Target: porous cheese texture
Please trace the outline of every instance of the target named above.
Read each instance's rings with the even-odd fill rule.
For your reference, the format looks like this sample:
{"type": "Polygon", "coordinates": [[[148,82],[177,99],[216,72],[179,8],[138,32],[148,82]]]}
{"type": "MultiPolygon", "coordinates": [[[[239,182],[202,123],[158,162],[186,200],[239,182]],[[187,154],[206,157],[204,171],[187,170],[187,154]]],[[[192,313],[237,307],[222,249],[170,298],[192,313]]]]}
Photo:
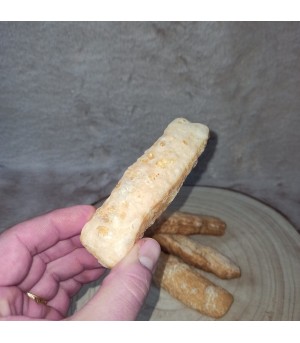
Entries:
{"type": "Polygon", "coordinates": [[[197,162],[198,158],[206,146],[209,134],[208,126],[198,123],[192,123],[183,118],[177,118],[168,125],[163,134],[137,161],[128,168],[108,198],[83,228],[81,234],[81,242],[89,252],[93,254],[104,267],[112,268],[127,254],[137,240],[141,238],[148,227],[161,215],[177,194],[184,181],[197,162]]]}

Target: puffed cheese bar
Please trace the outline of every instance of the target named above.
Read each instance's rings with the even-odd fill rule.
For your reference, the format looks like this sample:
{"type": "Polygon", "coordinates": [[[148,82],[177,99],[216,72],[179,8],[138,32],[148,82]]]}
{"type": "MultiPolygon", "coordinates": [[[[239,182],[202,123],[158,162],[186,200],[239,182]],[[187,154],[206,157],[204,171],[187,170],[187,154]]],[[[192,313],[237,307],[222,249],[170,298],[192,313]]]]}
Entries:
{"type": "Polygon", "coordinates": [[[221,287],[214,284],[199,273],[192,267],[188,265],[174,256],[161,253],[153,279],[156,286],[165,289],[169,294],[189,307],[196,310],[205,315],[215,318],[219,318],[225,315],[233,303],[233,296],[227,291],[221,287]]]}
{"type": "Polygon", "coordinates": [[[226,256],[222,254],[214,248],[200,244],[200,243],[185,236],[176,234],[156,234],[152,237],[158,241],[164,251],[179,257],[185,262],[193,266],[214,274],[222,279],[231,279],[240,277],[241,273],[240,268],[231,260],[226,256]]]}
{"type": "Polygon", "coordinates": [[[81,234],[81,241],[87,250],[94,255],[103,266],[111,268],[119,262],[129,251],[137,240],[143,236],[145,231],[164,211],[177,194],[185,179],[197,162],[207,143],[209,132],[208,126],[198,123],[192,123],[183,118],[177,118],[168,125],[163,134],[135,163],[128,168],[108,198],[83,228],[81,234]]]}

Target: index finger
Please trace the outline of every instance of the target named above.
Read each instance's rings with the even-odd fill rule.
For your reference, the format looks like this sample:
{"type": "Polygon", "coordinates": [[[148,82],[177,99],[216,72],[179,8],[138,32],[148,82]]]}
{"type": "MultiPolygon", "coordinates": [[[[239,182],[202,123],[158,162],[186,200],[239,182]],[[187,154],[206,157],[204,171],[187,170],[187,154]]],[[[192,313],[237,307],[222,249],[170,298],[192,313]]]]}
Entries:
{"type": "Polygon", "coordinates": [[[6,235],[13,235],[25,246],[32,255],[37,254],[45,250],[54,245],[61,240],[64,240],[80,234],[81,230],[84,225],[91,217],[95,210],[94,206],[86,205],[79,205],[56,210],[16,225],[3,234],[6,235]]]}

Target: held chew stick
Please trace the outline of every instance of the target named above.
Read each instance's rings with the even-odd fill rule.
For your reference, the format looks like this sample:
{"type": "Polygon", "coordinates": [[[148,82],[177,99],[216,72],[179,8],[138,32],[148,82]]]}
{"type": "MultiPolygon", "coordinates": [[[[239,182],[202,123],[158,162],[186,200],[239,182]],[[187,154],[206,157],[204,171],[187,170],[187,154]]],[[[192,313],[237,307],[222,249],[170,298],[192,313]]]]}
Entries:
{"type": "Polygon", "coordinates": [[[168,125],[163,134],[136,162],[127,169],[109,197],[82,229],[81,242],[89,252],[95,256],[104,267],[112,268],[127,254],[137,240],[143,236],[145,231],[165,210],[177,194],[187,176],[196,164],[199,157],[204,150],[209,136],[209,130],[207,126],[197,123],[192,123],[183,118],[177,118],[168,125]]]}

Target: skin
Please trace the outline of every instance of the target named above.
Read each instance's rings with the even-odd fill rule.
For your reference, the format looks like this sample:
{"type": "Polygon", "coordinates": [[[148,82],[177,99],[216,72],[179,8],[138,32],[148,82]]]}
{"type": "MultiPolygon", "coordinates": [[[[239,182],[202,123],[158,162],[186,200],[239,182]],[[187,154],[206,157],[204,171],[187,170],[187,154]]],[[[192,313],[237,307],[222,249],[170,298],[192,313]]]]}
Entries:
{"type": "Polygon", "coordinates": [[[66,317],[72,296],[76,294],[84,284],[96,280],[106,271],[90,253],[81,245],[79,237],[82,227],[95,211],[94,207],[86,205],[81,205],[54,211],[19,224],[7,230],[0,235],[0,248],[2,260],[0,264],[0,319],[7,320],[135,320],[142,306],[149,289],[153,272],[155,268],[160,252],[159,244],[151,238],[145,238],[138,241],[126,257],[108,273],[95,295],[84,307],[70,317],[66,317]],[[26,292],[30,292],[42,297],[48,301],[47,305],[37,303],[28,297],[26,292]]]}

